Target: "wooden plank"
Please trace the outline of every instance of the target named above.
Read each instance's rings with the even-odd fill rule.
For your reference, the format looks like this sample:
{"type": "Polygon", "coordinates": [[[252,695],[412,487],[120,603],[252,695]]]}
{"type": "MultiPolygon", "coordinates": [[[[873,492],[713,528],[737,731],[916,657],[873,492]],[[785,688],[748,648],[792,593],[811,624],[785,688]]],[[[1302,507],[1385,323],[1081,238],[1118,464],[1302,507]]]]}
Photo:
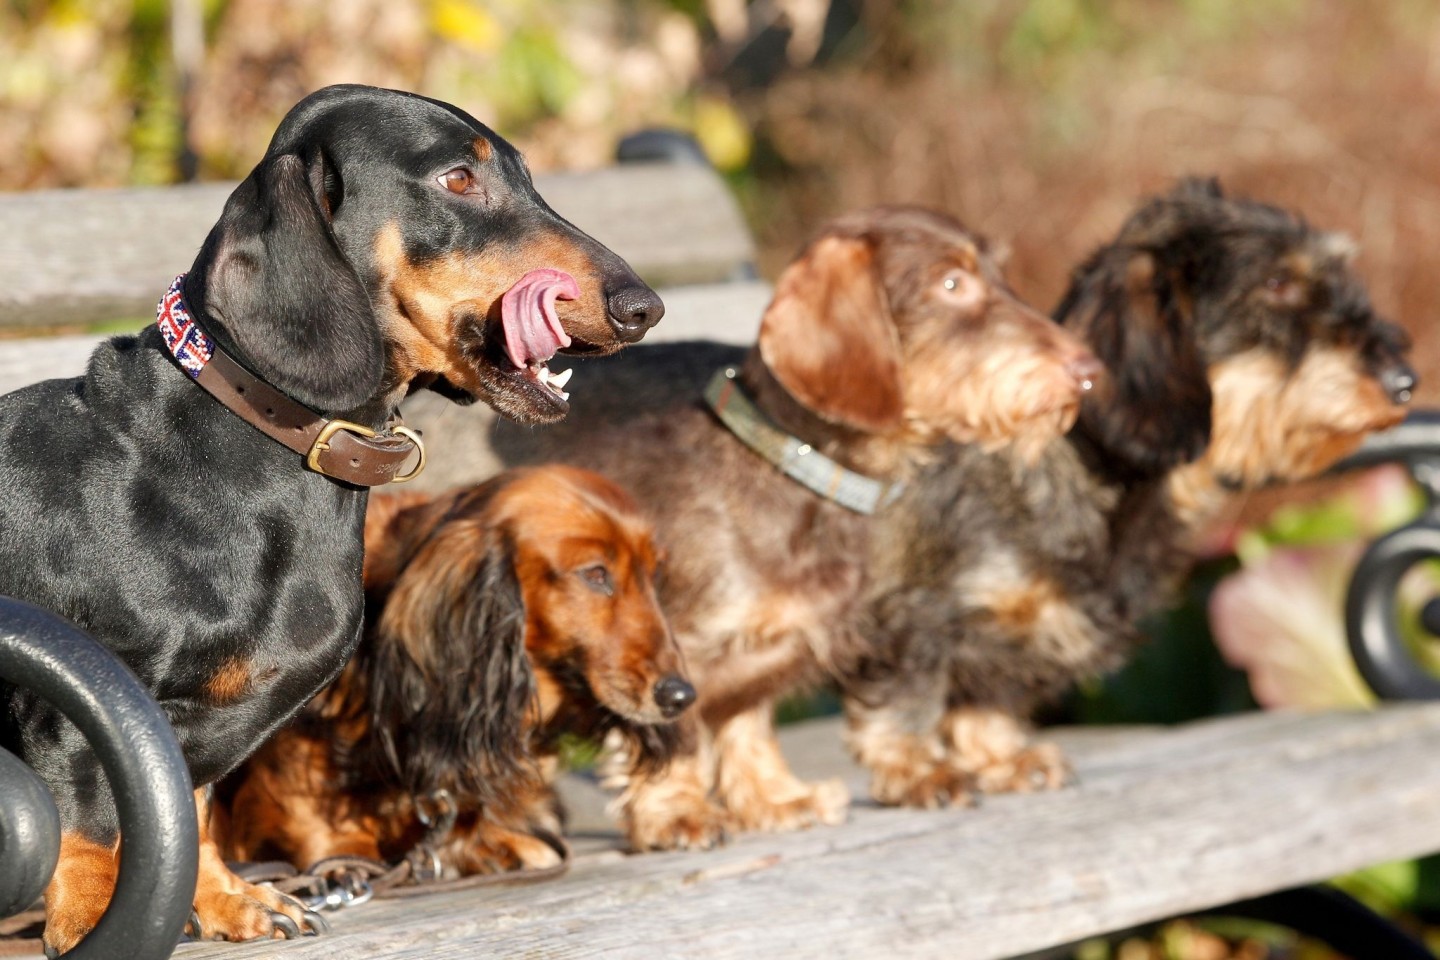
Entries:
{"type": "MultiPolygon", "coordinates": [[[[740,344],[752,342],[757,332],[760,316],[769,297],[769,286],[758,282],[742,282],[663,288],[659,292],[667,306],[667,315],[647,336],[647,343],[705,338],[740,344]]],[[[107,338],[102,335],[74,335],[70,336],[0,339],[0,395],[44,379],[76,376],[83,373],[87,358],[97,344],[107,338]]],[[[434,397],[415,406],[429,409],[432,405],[438,414],[452,405],[434,397]]],[[[168,279],[158,290],[162,293],[168,279]]]]}
{"type": "MultiPolygon", "coordinates": [[[[176,955],[185,960],[244,960],[248,958],[470,958],[475,956],[752,958],[758,956],[843,958],[884,956],[993,960],[1344,873],[1374,863],[1440,850],[1440,765],[1433,764],[1433,746],[1440,733],[1440,704],[1394,706],[1370,713],[1250,714],[1160,731],[1149,729],[1062,734],[1080,773],[1079,786],[1053,794],[994,798],[976,810],[927,812],[883,810],[861,803],[845,826],[786,835],[745,837],[716,852],[623,857],[609,851],[582,857],[568,876],[546,884],[436,894],[418,899],[376,902],[335,916],[333,935],[286,944],[184,945],[176,955]]],[[[785,733],[796,766],[863,779],[840,759],[837,724],[831,721],[785,733]]]]}
{"type": "MultiPolygon", "coordinates": [[[[107,190],[53,190],[0,196],[0,327],[54,327],[153,315],[154,302],[176,274],[188,268],[234,184],[107,190]]],[[[751,276],[754,248],[733,197],[716,173],[700,165],[628,164],[597,171],[536,176],[537,187],[554,209],[620,253],[654,286],[716,282],[751,276]]]]}

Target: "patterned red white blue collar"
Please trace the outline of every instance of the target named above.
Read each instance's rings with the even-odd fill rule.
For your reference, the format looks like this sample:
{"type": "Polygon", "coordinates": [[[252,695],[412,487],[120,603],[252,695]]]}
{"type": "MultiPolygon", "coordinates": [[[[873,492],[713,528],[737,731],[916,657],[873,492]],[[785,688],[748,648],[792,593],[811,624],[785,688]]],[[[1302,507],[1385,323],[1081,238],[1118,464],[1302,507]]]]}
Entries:
{"type": "Polygon", "coordinates": [[[214,356],[215,348],[214,343],[195,322],[184,302],[183,295],[183,282],[187,274],[180,274],[172,283],[157,305],[157,326],[170,352],[182,368],[193,378],[197,378],[214,356]]]}

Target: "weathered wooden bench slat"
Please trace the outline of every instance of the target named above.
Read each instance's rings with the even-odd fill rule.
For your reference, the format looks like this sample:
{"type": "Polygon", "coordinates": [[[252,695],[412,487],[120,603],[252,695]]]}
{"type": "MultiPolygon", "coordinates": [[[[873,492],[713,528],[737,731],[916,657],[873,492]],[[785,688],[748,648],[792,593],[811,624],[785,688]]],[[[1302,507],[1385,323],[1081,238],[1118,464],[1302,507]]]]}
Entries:
{"type": "MultiPolygon", "coordinates": [[[[281,945],[188,945],[176,954],[185,960],[244,960],[248,958],[471,958],[479,956],[752,958],[897,956],[992,960],[1340,874],[1369,864],[1440,849],[1440,766],[1431,762],[1440,727],[1440,705],[1405,705],[1369,713],[1253,714],[1168,729],[1062,732],[1079,772],[1079,786],[1053,794],[994,798],[975,810],[927,812],[882,810],[862,804],[846,826],[778,836],[747,836],[718,851],[624,857],[606,852],[581,856],[569,876],[534,886],[464,891],[374,904],[335,916],[331,936],[281,945]]],[[[863,778],[841,760],[834,720],[789,729],[783,737],[794,764],[808,774],[841,773],[863,792],[863,778]]]]}
{"type": "MultiPolygon", "coordinates": [[[[209,184],[179,187],[102,190],[58,190],[0,195],[0,327],[80,324],[151,315],[157,297],[177,273],[189,265],[235,184],[209,184]]],[[[625,257],[652,286],[719,282],[747,276],[754,259],[754,247],[732,196],[714,172],[702,166],[677,164],[628,164],[597,171],[536,176],[537,188],[555,210],[625,257]]]]}

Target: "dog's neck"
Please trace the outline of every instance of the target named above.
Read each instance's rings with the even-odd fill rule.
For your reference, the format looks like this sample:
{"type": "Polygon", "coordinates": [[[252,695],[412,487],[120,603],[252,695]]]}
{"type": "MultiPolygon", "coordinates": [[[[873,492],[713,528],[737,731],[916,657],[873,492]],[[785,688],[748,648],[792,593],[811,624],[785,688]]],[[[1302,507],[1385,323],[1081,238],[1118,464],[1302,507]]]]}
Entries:
{"type": "Polygon", "coordinates": [[[775,377],[761,357],[758,349],[753,349],[747,354],[738,379],[754,405],[783,430],[847,469],[866,477],[881,480],[901,480],[911,465],[904,455],[905,445],[893,437],[867,433],[822,418],[796,400],[775,377]]]}
{"type": "MultiPolygon", "coordinates": [[[[193,299],[187,293],[187,274],[180,275],[159,300],[154,335],[145,343],[155,342],[172,359],[177,377],[187,378],[245,424],[303,458],[306,467],[339,481],[365,487],[413,478],[424,465],[424,449],[416,433],[391,422],[387,402],[372,398],[336,419],[285,393],[238,345],[221,313],[208,309],[207,286],[202,279],[188,286],[194,290],[193,299]],[[400,476],[400,465],[418,450],[419,463],[408,475],[400,476]]],[[[222,418],[220,422],[228,427],[232,421],[222,418]]]]}
{"type": "Polygon", "coordinates": [[[1103,574],[1110,593],[1128,619],[1137,620],[1167,606],[1197,560],[1197,550],[1206,531],[1222,517],[1234,501],[1233,495],[1205,459],[1176,467],[1152,477],[1120,476],[1104,468],[1104,461],[1081,434],[1073,434],[1062,443],[1068,456],[1073,456],[1095,484],[1108,519],[1109,541],[1103,574]]]}
{"type": "MultiPolygon", "coordinates": [[[[184,277],[184,302],[205,336],[218,348],[246,369],[273,386],[273,379],[264,367],[242,349],[230,331],[228,319],[210,308],[207,269],[199,261],[184,277]]],[[[314,410],[320,415],[359,424],[378,430],[383,429],[391,420],[405,391],[403,387],[396,391],[381,392],[358,406],[347,410],[314,410]]]]}

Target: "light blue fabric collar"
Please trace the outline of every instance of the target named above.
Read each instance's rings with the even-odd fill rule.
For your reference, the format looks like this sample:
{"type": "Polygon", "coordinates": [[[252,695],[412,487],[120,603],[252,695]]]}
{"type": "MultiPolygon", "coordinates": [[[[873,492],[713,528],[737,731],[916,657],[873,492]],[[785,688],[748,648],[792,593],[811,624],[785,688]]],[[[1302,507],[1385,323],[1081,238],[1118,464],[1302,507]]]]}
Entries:
{"type": "Polygon", "coordinates": [[[738,373],[732,366],[716,371],[706,388],[705,398],[716,416],[738,439],[787,476],[819,495],[857,513],[869,515],[896,500],[905,487],[903,482],[887,482],[864,476],[846,468],[780,428],[745,395],[736,378],[738,373]]]}

